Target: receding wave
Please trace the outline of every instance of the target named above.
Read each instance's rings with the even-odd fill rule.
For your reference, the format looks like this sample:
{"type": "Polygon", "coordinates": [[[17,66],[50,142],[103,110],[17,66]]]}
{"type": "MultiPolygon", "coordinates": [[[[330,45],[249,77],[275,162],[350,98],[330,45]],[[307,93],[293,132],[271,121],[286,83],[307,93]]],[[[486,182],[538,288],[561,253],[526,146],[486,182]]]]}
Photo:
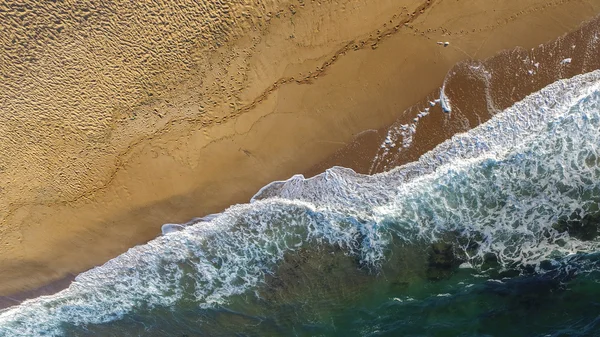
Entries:
{"type": "MultiPolygon", "coordinates": [[[[360,175],[349,169],[336,166],[310,180],[298,175],[286,181],[274,182],[261,189],[248,204],[232,206],[221,214],[182,226],[169,225],[164,235],[144,245],[138,246],[101,266],[79,275],[69,288],[54,295],[37,298],[0,312],[0,335],[13,336],[88,334],[104,330],[104,335],[112,335],[111,325],[126,320],[132,325],[141,322],[140,332],[154,329],[142,313],[155,310],[188,327],[190,322],[182,312],[219,309],[233,315],[227,304],[239,309],[235,317],[268,326],[267,309],[250,309],[248,305],[275,295],[283,304],[297,294],[301,286],[286,279],[286,274],[304,281],[315,294],[333,293],[346,298],[340,308],[349,306],[356,293],[346,294],[331,283],[345,282],[357,288],[386,279],[403,280],[407,285],[416,276],[439,278],[445,267],[468,269],[480,274],[512,270],[521,275],[533,270],[542,273],[567,262],[579,261],[569,274],[595,271],[596,259],[592,257],[597,247],[595,220],[598,216],[600,197],[600,70],[557,82],[530,96],[475,129],[446,141],[416,162],[376,175],[360,175]],[[319,262],[319,267],[310,265],[311,260],[319,262]],[[346,268],[341,274],[334,270],[346,268]]],[[[214,325],[219,320],[205,312],[194,321],[200,331],[216,336],[214,325]]],[[[394,305],[412,306],[414,298],[392,298],[394,305]]],[[[438,304],[457,294],[441,292],[431,300],[438,304]]],[[[324,323],[306,313],[315,326],[324,323]]],[[[464,286],[458,293],[482,288],[464,286]]]]}

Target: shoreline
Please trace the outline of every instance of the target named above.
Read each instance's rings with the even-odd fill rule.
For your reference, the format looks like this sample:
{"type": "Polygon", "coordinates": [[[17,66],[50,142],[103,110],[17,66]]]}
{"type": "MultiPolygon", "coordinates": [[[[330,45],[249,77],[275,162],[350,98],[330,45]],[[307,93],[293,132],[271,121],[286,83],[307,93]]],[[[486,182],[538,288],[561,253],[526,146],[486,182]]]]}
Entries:
{"type": "MultiPolygon", "coordinates": [[[[448,70],[464,57],[457,48],[488,56],[511,45],[509,41],[497,41],[492,44],[474,46],[479,37],[449,37],[452,49],[441,49],[435,41],[442,29],[425,40],[416,31],[426,33],[430,22],[442,22],[447,9],[442,2],[438,8],[434,1],[425,18],[419,16],[406,31],[381,40],[375,47],[346,52],[319,77],[311,79],[311,84],[301,83],[279,84],[271,94],[243,114],[232,117],[212,117],[214,127],[204,128],[202,120],[184,116],[180,121],[200,121],[200,127],[193,123],[171,123],[168,130],[134,144],[121,162],[123,169],[109,180],[113,188],[65,203],[33,205],[14,213],[12,220],[21,220],[17,237],[7,235],[3,242],[12,246],[4,255],[0,265],[7,273],[1,280],[0,294],[28,294],[19,290],[32,289],[68,274],[76,274],[119,254],[133,245],[144,243],[160,234],[160,226],[166,222],[183,222],[197,216],[217,212],[232,204],[245,202],[266,183],[304,171],[317,162],[322,162],[366,129],[387,130],[399,114],[417,102],[409,99],[414,96],[430,98],[429,92],[434,92],[448,70]],[[397,58],[408,44],[415,50],[405,53],[404,67],[399,67],[397,58]],[[423,71],[416,66],[435,62],[434,70],[423,71]],[[412,90],[405,78],[422,79],[412,90]],[[285,140],[277,144],[265,144],[264,137],[285,140]],[[25,227],[21,224],[35,216],[34,226],[25,227]],[[392,99],[402,87],[409,92],[392,99]],[[11,252],[19,258],[15,263],[9,262],[11,252]],[[368,106],[374,109],[365,117],[368,106]],[[211,161],[213,166],[201,168],[211,161]],[[26,253],[18,250],[28,246],[26,253]],[[396,63],[395,69],[385,68],[396,63]],[[63,224],[66,218],[72,224],[63,224]]],[[[523,15],[539,15],[549,26],[554,15],[561,12],[560,4],[555,7],[544,7],[545,12],[530,11],[505,24],[523,24],[523,15]]],[[[544,30],[535,34],[512,39],[513,44],[536,45],[557,32],[544,30]]],[[[581,21],[596,14],[600,8],[598,3],[594,13],[582,10],[577,19],[572,11],[569,19],[573,29],[581,21]]],[[[428,137],[424,134],[416,142],[414,155],[435,143],[422,144],[428,137]]],[[[365,161],[351,151],[345,157],[360,163],[365,161]]],[[[476,17],[462,23],[483,24],[483,17],[476,17]]],[[[432,121],[430,126],[419,126],[419,130],[440,130],[432,121]]],[[[139,125],[129,125],[131,134],[144,126],[143,120],[139,125]]],[[[286,66],[283,73],[297,74],[299,70],[286,66]]],[[[499,30],[487,30],[488,38],[499,30]]],[[[394,163],[412,158],[408,154],[394,163]]],[[[255,87],[245,94],[251,97],[255,87]]],[[[455,13],[464,8],[454,8],[455,13]]],[[[156,109],[150,104],[147,109],[156,109]]]]}
{"type": "Polygon", "coordinates": [[[457,133],[465,132],[487,121],[496,113],[506,109],[527,96],[561,79],[568,78],[600,69],[600,59],[594,56],[600,51],[600,43],[593,41],[600,33],[600,15],[590,21],[583,23],[581,27],[558,38],[530,49],[518,47],[510,50],[505,50],[485,60],[467,60],[460,62],[450,69],[444,81],[445,92],[453,104],[451,113],[444,113],[439,103],[432,107],[430,103],[439,98],[442,85],[407,110],[392,124],[376,130],[369,130],[322,162],[312,167],[304,173],[306,177],[313,176],[333,166],[343,166],[363,174],[376,174],[418,160],[420,156],[457,133]],[[409,146],[402,148],[403,136],[401,129],[402,125],[414,127],[409,146]],[[391,146],[385,142],[387,136],[394,139],[395,146],[391,146]],[[422,117],[418,115],[426,110],[428,114],[422,117]],[[485,75],[489,77],[490,81],[484,80],[485,75]],[[414,118],[420,119],[415,123],[414,118]]]}

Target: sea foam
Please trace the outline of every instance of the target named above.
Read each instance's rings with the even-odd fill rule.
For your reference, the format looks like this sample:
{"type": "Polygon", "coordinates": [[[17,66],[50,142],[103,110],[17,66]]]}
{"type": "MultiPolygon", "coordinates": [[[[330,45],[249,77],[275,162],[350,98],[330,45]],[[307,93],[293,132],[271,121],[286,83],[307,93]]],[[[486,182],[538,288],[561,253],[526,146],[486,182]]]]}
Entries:
{"type": "Polygon", "coordinates": [[[224,303],[233,295],[241,294],[262,283],[266,274],[271,273],[284,256],[301,248],[323,243],[334,245],[376,270],[383,263],[394,238],[399,238],[408,244],[416,240],[435,240],[448,231],[460,232],[463,236],[477,241],[479,248],[476,252],[467,251],[472,268],[477,268],[483,254],[495,254],[502,263],[537,263],[552,254],[567,255],[574,251],[595,249],[595,243],[569,239],[567,234],[553,231],[551,226],[559,215],[585,211],[583,195],[587,193],[594,199],[598,193],[599,164],[600,70],[557,82],[530,96],[471,131],[453,137],[422,157],[419,161],[376,175],[360,175],[347,168],[336,167],[308,180],[299,174],[285,181],[274,182],[261,189],[248,204],[232,206],[224,212],[203,221],[190,223],[129,251],[101,266],[79,275],[69,288],[54,295],[36,298],[0,312],[0,336],[62,335],[66,326],[81,326],[111,322],[141,308],[170,307],[181,301],[192,301],[202,308],[224,303]],[[544,229],[550,238],[541,236],[544,229]],[[567,244],[556,244],[558,238],[567,244]]]}

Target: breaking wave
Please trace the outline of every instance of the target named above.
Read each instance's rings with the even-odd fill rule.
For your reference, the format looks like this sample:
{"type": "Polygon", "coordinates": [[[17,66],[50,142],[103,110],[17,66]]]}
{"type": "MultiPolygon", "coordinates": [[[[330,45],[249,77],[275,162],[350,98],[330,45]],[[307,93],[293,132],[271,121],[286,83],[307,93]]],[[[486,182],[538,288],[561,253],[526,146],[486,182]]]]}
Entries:
{"type": "MultiPolygon", "coordinates": [[[[143,310],[159,308],[177,308],[184,303],[204,310],[224,305],[233,297],[249,294],[264,286],[266,278],[276,274],[288,256],[325,246],[335,247],[374,277],[386,269],[397,249],[444,241],[449,243],[462,267],[485,273],[492,259],[500,271],[522,265],[542,270],[549,260],[564,261],[577,252],[594,253],[598,244],[594,230],[587,230],[586,220],[597,216],[600,199],[600,70],[557,82],[530,96],[480,126],[443,143],[416,162],[377,175],[360,175],[347,168],[335,167],[309,180],[300,175],[264,186],[247,204],[233,206],[222,213],[181,226],[171,224],[165,228],[165,234],[77,277],[70,287],[54,295],[37,298],[0,312],[0,336],[64,335],[71,329],[116,322],[143,310]]],[[[310,277],[327,278],[327,273],[310,277]]]]}

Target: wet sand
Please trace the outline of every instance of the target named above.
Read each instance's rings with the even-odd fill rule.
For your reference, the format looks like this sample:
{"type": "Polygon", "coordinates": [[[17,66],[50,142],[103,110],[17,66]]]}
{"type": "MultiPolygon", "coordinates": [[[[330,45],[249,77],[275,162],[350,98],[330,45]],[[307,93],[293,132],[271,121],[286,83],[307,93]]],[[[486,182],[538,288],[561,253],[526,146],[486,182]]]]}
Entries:
{"type": "MultiPolygon", "coordinates": [[[[373,138],[370,142],[380,148],[382,131],[422,98],[431,99],[453,65],[465,59],[485,59],[504,49],[519,46],[529,49],[573,29],[600,12],[600,1],[444,1],[382,1],[300,2],[241,5],[214,5],[198,9],[190,4],[178,8],[126,7],[78,9],[76,15],[52,20],[44,16],[55,8],[18,8],[1,14],[12,13],[1,39],[7,46],[1,69],[0,105],[7,119],[1,125],[0,156],[0,205],[4,210],[0,226],[0,296],[29,290],[84,271],[158,235],[163,222],[184,222],[193,217],[221,211],[231,204],[245,202],[264,184],[302,172],[315,172],[337,161],[327,161],[327,157],[344,158],[352,168],[371,163],[370,146],[349,151],[342,148],[360,134],[373,138]],[[206,23],[192,28],[178,27],[196,21],[206,23]],[[449,47],[438,46],[437,41],[450,41],[449,47]]],[[[444,117],[424,119],[413,147],[376,167],[375,171],[413,159],[454,132],[470,127],[457,111],[469,115],[468,108],[457,106],[451,121],[460,127],[447,127],[444,117]]],[[[460,93],[452,91],[449,86],[451,100],[457,101],[460,93]]]]}
{"type": "Polygon", "coordinates": [[[440,96],[442,86],[436,89],[419,102],[405,110],[395,122],[388,126],[379,129],[366,131],[325,160],[305,171],[305,176],[313,176],[333,166],[344,166],[364,174],[375,174],[417,160],[420,156],[457,133],[466,131],[488,120],[497,113],[511,106],[516,102],[556,81],[600,69],[600,16],[584,24],[577,30],[531,49],[517,48],[503,51],[485,60],[465,60],[452,67],[443,81],[446,95],[452,103],[452,110],[449,114],[443,111],[440,104],[432,105],[440,96]],[[412,139],[409,147],[403,147],[403,141],[406,137],[402,132],[401,126],[414,127],[415,132],[411,134],[412,139]],[[425,110],[429,113],[423,117],[417,116],[425,110]],[[385,143],[388,136],[393,140],[392,144],[385,143]]]}

